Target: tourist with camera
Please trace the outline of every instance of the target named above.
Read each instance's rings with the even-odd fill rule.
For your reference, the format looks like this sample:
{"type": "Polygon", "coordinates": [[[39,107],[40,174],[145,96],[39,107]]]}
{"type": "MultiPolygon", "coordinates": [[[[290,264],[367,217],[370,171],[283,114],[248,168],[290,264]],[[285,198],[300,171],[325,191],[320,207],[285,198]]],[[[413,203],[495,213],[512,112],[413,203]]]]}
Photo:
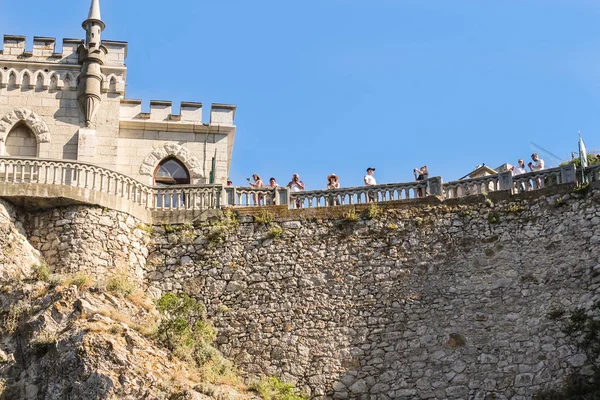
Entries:
{"type": "MultiPolygon", "coordinates": [[[[304,182],[299,179],[299,175],[296,173],[297,174],[293,174],[292,179],[288,184],[287,186],[289,187],[291,192],[296,192],[303,191],[305,188],[304,182]]],[[[302,204],[301,200],[297,199],[296,202],[296,208],[301,208],[302,204]]]]}

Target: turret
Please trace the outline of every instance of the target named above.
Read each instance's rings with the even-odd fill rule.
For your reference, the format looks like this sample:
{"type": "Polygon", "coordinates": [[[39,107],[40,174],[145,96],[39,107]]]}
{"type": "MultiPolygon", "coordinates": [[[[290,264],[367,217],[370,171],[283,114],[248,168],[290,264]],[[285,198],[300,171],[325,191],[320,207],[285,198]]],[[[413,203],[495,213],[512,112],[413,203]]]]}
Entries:
{"type": "Polygon", "coordinates": [[[78,78],[78,102],[85,118],[85,126],[90,128],[93,119],[99,107],[102,81],[101,67],[105,61],[107,50],[101,43],[101,32],[105,29],[105,25],[101,18],[99,0],[92,0],[89,12],[88,17],[82,24],[82,28],[86,30],[86,43],[78,48],[79,64],[82,65],[80,76],[78,78]]]}

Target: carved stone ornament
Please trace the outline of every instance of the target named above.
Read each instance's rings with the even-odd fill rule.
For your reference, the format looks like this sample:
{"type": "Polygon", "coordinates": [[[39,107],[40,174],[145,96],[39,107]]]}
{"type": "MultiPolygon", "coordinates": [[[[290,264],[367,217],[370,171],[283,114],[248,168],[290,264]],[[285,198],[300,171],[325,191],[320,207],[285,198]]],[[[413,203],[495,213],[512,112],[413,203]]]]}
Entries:
{"type": "Polygon", "coordinates": [[[0,139],[4,141],[8,134],[16,124],[23,122],[33,133],[36,136],[38,143],[50,143],[50,133],[47,125],[42,118],[32,111],[24,108],[18,108],[5,115],[0,121],[0,139]]]}
{"type": "Polygon", "coordinates": [[[163,146],[155,148],[144,160],[140,168],[139,173],[142,175],[147,175],[152,176],[156,168],[161,161],[169,156],[176,158],[185,165],[185,166],[189,171],[191,179],[203,178],[201,162],[192,152],[180,145],[175,143],[167,143],[163,146]]]}

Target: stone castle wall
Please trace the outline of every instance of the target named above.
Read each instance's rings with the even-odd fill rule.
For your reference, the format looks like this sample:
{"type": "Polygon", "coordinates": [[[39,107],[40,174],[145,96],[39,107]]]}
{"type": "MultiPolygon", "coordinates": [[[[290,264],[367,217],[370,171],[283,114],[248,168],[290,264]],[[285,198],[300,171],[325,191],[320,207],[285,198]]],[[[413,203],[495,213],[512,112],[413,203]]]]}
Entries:
{"type": "Polygon", "coordinates": [[[148,236],[140,222],[132,217],[122,213],[97,207],[83,206],[60,207],[49,211],[32,212],[24,220],[28,235],[28,240],[42,255],[54,273],[83,273],[91,275],[102,281],[116,272],[121,271],[127,273],[139,282],[143,280],[143,269],[146,263],[148,236]]]}
{"type": "Polygon", "coordinates": [[[567,189],[561,195],[546,191],[516,196],[510,201],[497,192],[487,200],[481,196],[440,202],[431,198],[397,204],[377,214],[350,221],[348,206],[319,210],[286,211],[277,221],[264,226],[248,216],[239,217],[239,226],[232,222],[174,226],[155,226],[151,237],[135,220],[117,212],[82,206],[41,211],[24,218],[30,242],[41,251],[53,268],[69,272],[79,270],[106,275],[124,265],[140,277],[154,296],[170,291],[186,292],[205,302],[219,330],[218,346],[248,374],[276,374],[296,383],[316,398],[355,399],[479,399],[494,398],[529,399],[538,390],[558,386],[571,367],[583,365],[586,359],[575,351],[547,315],[550,310],[591,306],[598,298],[600,259],[600,191],[596,190],[584,197],[567,189]]]}
{"type": "Polygon", "coordinates": [[[569,195],[526,196],[516,201],[486,202],[482,196],[460,201],[433,204],[419,203],[385,211],[381,217],[354,221],[315,214],[313,220],[289,220],[266,227],[243,217],[239,227],[220,243],[214,243],[214,228],[207,227],[186,233],[157,230],[147,269],[149,286],[163,291],[180,290],[201,298],[215,315],[220,348],[248,373],[276,374],[296,382],[316,397],[327,395],[336,399],[479,399],[494,398],[530,399],[533,393],[559,384],[571,367],[581,365],[585,360],[566,343],[555,322],[546,318],[549,310],[590,306],[598,297],[600,258],[600,192],[596,192],[584,200],[569,195]],[[280,226],[283,232],[277,241],[269,238],[272,226],[280,226]]]}

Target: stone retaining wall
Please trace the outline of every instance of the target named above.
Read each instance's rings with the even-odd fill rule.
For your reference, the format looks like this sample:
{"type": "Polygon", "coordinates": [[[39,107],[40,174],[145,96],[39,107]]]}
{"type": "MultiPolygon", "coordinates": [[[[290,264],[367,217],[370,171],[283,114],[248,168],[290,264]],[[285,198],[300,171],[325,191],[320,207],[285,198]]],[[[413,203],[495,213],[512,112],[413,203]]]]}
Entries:
{"type": "Polygon", "coordinates": [[[84,273],[94,276],[100,281],[119,271],[127,272],[138,281],[142,281],[143,271],[148,253],[147,244],[149,239],[143,224],[139,220],[120,212],[92,206],[69,206],[30,213],[25,219],[25,224],[29,233],[29,242],[41,252],[51,270],[56,273],[84,273]]]}
{"type": "Polygon", "coordinates": [[[189,227],[179,230],[156,228],[147,267],[147,282],[155,294],[172,290],[188,292],[205,302],[216,319],[219,347],[249,374],[275,374],[296,382],[313,396],[340,399],[484,399],[491,398],[530,399],[535,392],[558,385],[572,366],[579,366],[586,360],[566,343],[556,324],[546,317],[550,310],[591,305],[598,297],[600,261],[599,191],[583,199],[577,194],[552,195],[547,193],[527,194],[511,202],[497,198],[495,203],[481,196],[435,204],[420,204],[382,211],[381,216],[364,217],[353,223],[347,207],[346,218],[329,219],[324,213],[312,220],[287,220],[264,225],[252,222],[252,217],[242,217],[238,227],[189,227]],[[275,227],[281,227],[281,235],[274,241],[275,227]]]}

